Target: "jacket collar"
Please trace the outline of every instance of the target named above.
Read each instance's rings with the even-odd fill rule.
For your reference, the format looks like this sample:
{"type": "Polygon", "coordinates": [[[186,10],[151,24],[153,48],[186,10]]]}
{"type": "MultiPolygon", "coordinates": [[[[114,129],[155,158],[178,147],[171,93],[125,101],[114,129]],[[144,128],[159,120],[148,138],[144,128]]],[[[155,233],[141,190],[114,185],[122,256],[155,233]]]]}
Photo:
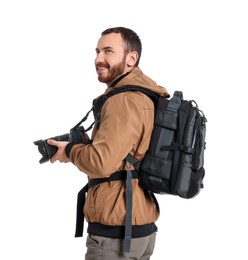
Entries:
{"type": "Polygon", "coordinates": [[[121,80],[129,74],[131,72],[127,72],[127,73],[121,76],[114,81],[109,87],[113,87],[121,80]]]}

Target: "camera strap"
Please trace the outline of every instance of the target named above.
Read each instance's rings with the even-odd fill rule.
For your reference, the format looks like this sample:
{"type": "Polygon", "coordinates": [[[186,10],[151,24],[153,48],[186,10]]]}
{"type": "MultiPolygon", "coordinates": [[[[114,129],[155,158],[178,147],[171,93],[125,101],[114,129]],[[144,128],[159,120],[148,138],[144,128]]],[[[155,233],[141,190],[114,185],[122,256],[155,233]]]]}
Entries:
{"type": "MultiPolygon", "coordinates": [[[[76,129],[84,122],[88,119],[89,114],[93,111],[93,106],[80,121],[70,130],[76,129]]],[[[95,123],[95,120],[86,130],[85,128],[85,132],[89,131],[91,128],[92,130],[92,128],[95,123]]]]}

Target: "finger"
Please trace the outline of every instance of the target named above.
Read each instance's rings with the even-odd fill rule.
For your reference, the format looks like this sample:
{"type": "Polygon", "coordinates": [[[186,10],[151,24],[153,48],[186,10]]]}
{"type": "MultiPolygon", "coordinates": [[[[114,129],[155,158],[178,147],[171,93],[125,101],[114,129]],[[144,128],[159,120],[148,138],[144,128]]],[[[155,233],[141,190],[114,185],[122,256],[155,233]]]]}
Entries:
{"type": "Polygon", "coordinates": [[[54,155],[50,160],[51,163],[53,163],[57,160],[54,158],[54,155]]]}
{"type": "Polygon", "coordinates": [[[48,139],[50,140],[47,140],[47,142],[50,146],[51,145],[57,146],[57,141],[52,139],[48,139]]]}

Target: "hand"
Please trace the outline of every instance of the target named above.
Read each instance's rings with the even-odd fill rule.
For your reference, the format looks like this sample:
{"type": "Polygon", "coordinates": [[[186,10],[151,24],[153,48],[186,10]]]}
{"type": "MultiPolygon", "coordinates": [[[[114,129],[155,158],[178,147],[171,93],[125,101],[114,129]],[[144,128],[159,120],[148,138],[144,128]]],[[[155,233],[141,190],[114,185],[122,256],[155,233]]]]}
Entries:
{"type": "Polygon", "coordinates": [[[65,151],[65,149],[66,145],[70,142],[64,141],[58,141],[51,139],[47,141],[49,145],[52,145],[57,147],[58,149],[54,156],[50,159],[50,162],[53,163],[57,161],[57,160],[61,162],[66,163],[70,162],[70,159],[66,156],[65,151]]]}

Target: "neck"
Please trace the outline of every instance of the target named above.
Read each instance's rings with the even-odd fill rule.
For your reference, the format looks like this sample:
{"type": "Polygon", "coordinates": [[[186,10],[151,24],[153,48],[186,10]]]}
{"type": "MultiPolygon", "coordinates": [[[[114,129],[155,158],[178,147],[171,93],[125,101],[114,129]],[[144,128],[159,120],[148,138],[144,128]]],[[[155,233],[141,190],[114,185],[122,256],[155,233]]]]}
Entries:
{"type": "Polygon", "coordinates": [[[112,83],[108,84],[108,87],[113,87],[122,79],[130,73],[130,71],[122,75],[113,81],[112,83]]]}

